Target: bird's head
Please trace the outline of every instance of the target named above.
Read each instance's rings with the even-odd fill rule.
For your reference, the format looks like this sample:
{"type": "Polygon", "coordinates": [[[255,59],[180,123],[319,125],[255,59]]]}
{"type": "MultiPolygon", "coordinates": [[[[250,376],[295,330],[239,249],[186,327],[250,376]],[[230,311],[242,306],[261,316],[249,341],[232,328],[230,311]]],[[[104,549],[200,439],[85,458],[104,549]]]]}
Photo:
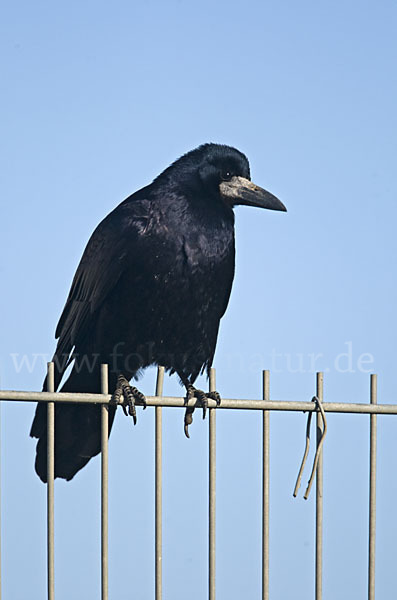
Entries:
{"type": "MultiPolygon", "coordinates": [[[[228,206],[232,208],[238,205],[246,205],[280,211],[288,210],[281,201],[269,192],[251,182],[249,162],[245,155],[236,149],[229,146],[209,143],[201,146],[183,156],[176,164],[185,167],[187,172],[191,175],[190,169],[194,166],[200,185],[205,191],[207,195],[220,199],[228,206]]],[[[189,177],[190,181],[194,180],[189,177]]]]}

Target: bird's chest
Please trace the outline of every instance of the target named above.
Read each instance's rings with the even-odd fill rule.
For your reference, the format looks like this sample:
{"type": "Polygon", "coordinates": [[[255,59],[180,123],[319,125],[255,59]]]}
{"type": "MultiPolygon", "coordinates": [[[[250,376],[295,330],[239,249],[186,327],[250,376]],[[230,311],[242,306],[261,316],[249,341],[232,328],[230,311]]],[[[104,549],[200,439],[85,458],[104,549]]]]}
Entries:
{"type": "Polygon", "coordinates": [[[145,239],[141,240],[139,256],[135,254],[134,259],[119,286],[124,293],[117,293],[117,302],[128,302],[128,313],[130,317],[128,338],[155,342],[157,349],[172,348],[176,339],[187,341],[196,337],[219,320],[224,310],[234,273],[234,232],[222,227],[218,228],[199,227],[196,222],[195,228],[190,231],[185,228],[183,232],[174,227],[156,231],[153,235],[145,235],[145,239]]]}
{"type": "Polygon", "coordinates": [[[150,255],[150,264],[146,262],[146,270],[145,275],[151,279],[153,287],[157,288],[162,295],[175,294],[183,297],[194,289],[197,295],[204,293],[209,284],[215,282],[224,276],[225,269],[230,268],[234,261],[234,237],[232,232],[214,229],[207,231],[203,228],[196,228],[193,232],[181,234],[176,233],[173,237],[155,241],[151,246],[150,255]]]}

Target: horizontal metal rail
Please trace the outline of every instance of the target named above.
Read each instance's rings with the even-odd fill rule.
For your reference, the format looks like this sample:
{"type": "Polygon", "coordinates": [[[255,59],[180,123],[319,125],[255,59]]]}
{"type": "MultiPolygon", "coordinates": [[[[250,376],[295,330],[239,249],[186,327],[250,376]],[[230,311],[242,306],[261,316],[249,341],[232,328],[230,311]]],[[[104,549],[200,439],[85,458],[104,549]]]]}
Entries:
{"type": "MultiPolygon", "coordinates": [[[[70,393],[58,392],[54,393],[46,392],[4,391],[0,392],[0,401],[53,402],[91,403],[106,404],[110,402],[111,395],[81,393],[70,393]]],[[[222,398],[221,404],[217,407],[215,400],[208,400],[208,408],[217,408],[217,410],[228,409],[259,410],[294,411],[299,412],[316,412],[316,405],[312,402],[306,402],[275,400],[270,401],[246,399],[232,399],[222,398]]],[[[397,415],[397,404],[374,404],[323,402],[322,406],[325,412],[337,413],[382,414],[397,415]]],[[[193,398],[186,403],[186,399],[182,397],[160,397],[146,396],[147,406],[177,407],[196,406],[197,400],[193,398]]]]}

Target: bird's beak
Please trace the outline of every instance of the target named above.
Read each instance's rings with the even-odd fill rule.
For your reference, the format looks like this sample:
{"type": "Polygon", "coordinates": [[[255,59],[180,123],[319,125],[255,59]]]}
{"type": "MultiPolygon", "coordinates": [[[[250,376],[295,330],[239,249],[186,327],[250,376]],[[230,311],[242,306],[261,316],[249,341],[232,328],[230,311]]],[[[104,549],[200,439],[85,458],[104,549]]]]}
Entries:
{"type": "Polygon", "coordinates": [[[276,197],[269,192],[251,182],[251,181],[245,178],[237,176],[233,176],[230,181],[221,181],[219,188],[221,194],[226,201],[234,206],[237,205],[248,205],[272,210],[283,211],[287,210],[283,203],[276,197]]]}

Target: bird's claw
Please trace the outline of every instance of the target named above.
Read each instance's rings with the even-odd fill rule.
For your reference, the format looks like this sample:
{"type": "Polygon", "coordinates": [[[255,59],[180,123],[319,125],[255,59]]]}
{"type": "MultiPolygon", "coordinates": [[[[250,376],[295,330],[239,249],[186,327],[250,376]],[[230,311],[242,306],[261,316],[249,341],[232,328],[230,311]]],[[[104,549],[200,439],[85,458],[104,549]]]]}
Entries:
{"type": "Polygon", "coordinates": [[[216,391],[212,392],[210,392],[207,394],[207,398],[215,400],[217,408],[221,403],[221,398],[220,394],[216,391]]]}
{"type": "MultiPolygon", "coordinates": [[[[211,399],[216,401],[216,405],[219,406],[221,402],[221,397],[219,393],[215,391],[206,393],[199,389],[194,388],[194,386],[188,386],[187,391],[186,402],[193,398],[197,398],[198,402],[201,406],[203,410],[203,419],[205,419],[206,413],[208,406],[208,400],[211,399]]],[[[193,413],[195,409],[195,406],[187,406],[186,408],[184,420],[184,431],[187,438],[190,438],[188,428],[193,420],[193,413]]]]}
{"type": "Polygon", "coordinates": [[[112,402],[116,404],[121,404],[123,411],[126,416],[132,416],[134,424],[135,426],[137,422],[136,410],[135,405],[138,404],[143,405],[144,410],[146,407],[146,397],[135,387],[130,385],[126,378],[121,373],[118,377],[116,389],[112,397],[112,402]],[[120,402],[122,396],[123,398],[122,402],[120,402]]]}
{"type": "Polygon", "coordinates": [[[186,437],[190,439],[190,437],[188,429],[189,425],[192,423],[193,419],[192,414],[194,410],[194,407],[187,407],[185,412],[184,423],[184,432],[186,437]]]}

